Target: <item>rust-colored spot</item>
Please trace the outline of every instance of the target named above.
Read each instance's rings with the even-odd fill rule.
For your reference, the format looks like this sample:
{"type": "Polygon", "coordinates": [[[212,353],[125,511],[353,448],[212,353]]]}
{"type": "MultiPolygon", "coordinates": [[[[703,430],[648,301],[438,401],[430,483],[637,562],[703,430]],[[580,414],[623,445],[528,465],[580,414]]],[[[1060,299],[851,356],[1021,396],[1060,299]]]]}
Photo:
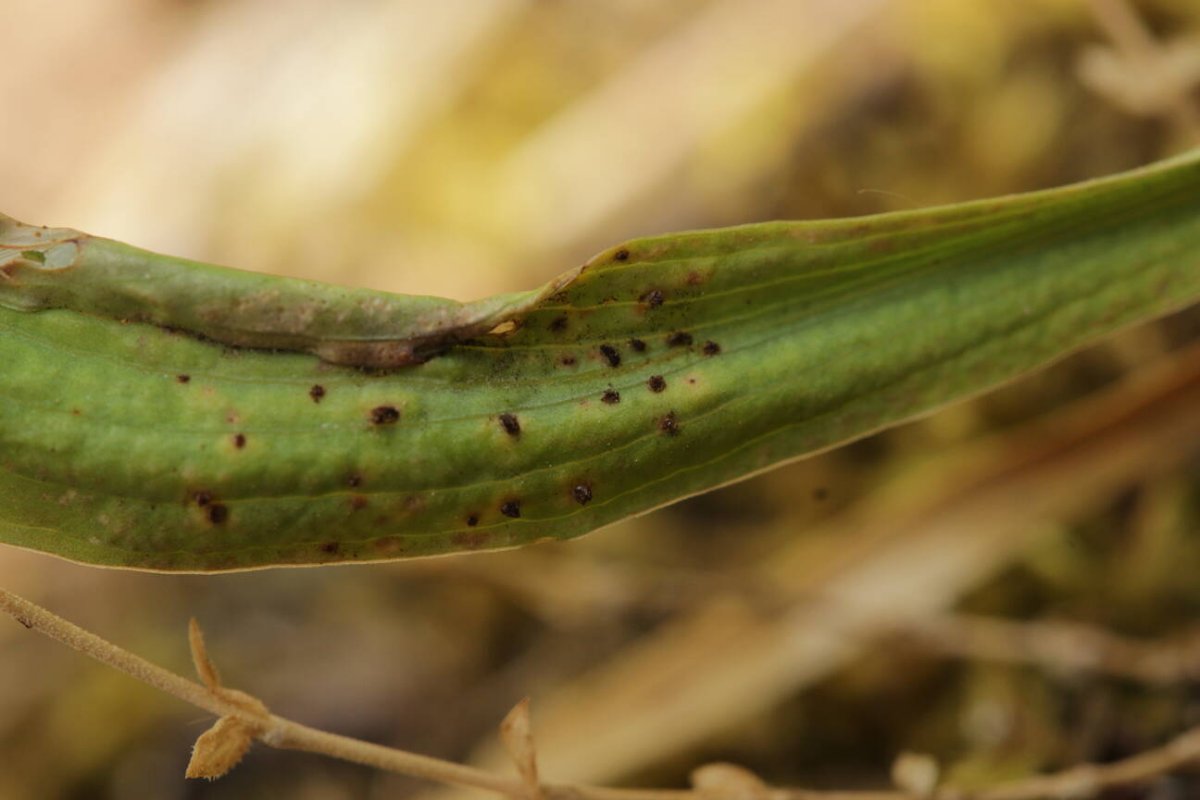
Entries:
{"type": "Polygon", "coordinates": [[[621,357],[616,348],[608,344],[603,344],[598,347],[601,353],[611,367],[618,367],[621,362],[621,357]]]}
{"type": "Polygon", "coordinates": [[[475,527],[479,522],[479,515],[472,513],[467,516],[466,520],[466,524],[470,527],[475,527]]]}
{"type": "Polygon", "coordinates": [[[207,507],[207,515],[210,522],[215,525],[219,525],[227,521],[229,514],[228,509],[225,505],[217,503],[207,507]]]}
{"type": "Polygon", "coordinates": [[[507,412],[499,415],[499,420],[502,427],[507,434],[514,437],[520,436],[521,430],[521,425],[516,415],[507,412]]]}
{"type": "Polygon", "coordinates": [[[713,356],[718,354],[722,351],[720,345],[714,341],[710,340],[705,342],[702,348],[703,354],[707,356],[713,356]]]}
{"type": "Polygon", "coordinates": [[[190,375],[186,374],[180,374],[176,376],[177,382],[181,384],[185,384],[189,383],[191,379],[190,375]]]}
{"type": "Polygon", "coordinates": [[[70,413],[74,416],[80,416],[82,412],[79,408],[72,408],[70,413]]]}
{"type": "Polygon", "coordinates": [[[677,331],[668,335],[666,339],[667,345],[672,347],[689,346],[693,343],[693,338],[691,334],[683,331],[677,331]]]}
{"type": "Polygon", "coordinates": [[[393,406],[389,405],[381,405],[372,409],[369,415],[369,419],[373,425],[379,426],[395,424],[400,418],[400,411],[393,406]]]}
{"type": "Polygon", "coordinates": [[[648,379],[647,384],[650,390],[655,393],[660,393],[666,389],[667,385],[665,379],[660,375],[653,375],[648,379]]]}
{"type": "Polygon", "coordinates": [[[574,356],[567,355],[560,358],[560,363],[565,366],[572,366],[576,365],[577,361],[574,356]]]}
{"type": "Polygon", "coordinates": [[[465,550],[476,550],[484,546],[490,538],[490,534],[485,531],[463,531],[453,535],[451,541],[456,549],[465,550]]]}
{"type": "Polygon", "coordinates": [[[500,512],[505,516],[511,518],[519,518],[521,515],[520,501],[516,500],[510,500],[503,503],[500,507],[500,512]]]}
{"type": "Polygon", "coordinates": [[[620,402],[620,393],[614,389],[610,388],[604,391],[601,397],[601,401],[606,404],[613,405],[620,402]]]}
{"type": "Polygon", "coordinates": [[[368,504],[368,500],[367,496],[360,494],[355,494],[350,496],[350,505],[352,510],[357,511],[365,508],[368,504]]]}
{"type": "Polygon", "coordinates": [[[677,435],[679,431],[679,427],[676,415],[674,411],[670,411],[658,421],[658,427],[661,432],[667,435],[672,436],[677,435]]]}
{"type": "Polygon", "coordinates": [[[245,435],[241,433],[237,433],[233,438],[233,443],[236,449],[244,449],[247,440],[245,435]]]}
{"type": "Polygon", "coordinates": [[[645,341],[637,338],[633,338],[629,340],[630,347],[636,352],[645,352],[647,348],[645,341]]]}
{"type": "Polygon", "coordinates": [[[659,289],[655,288],[647,291],[639,297],[639,301],[651,308],[656,308],[662,305],[665,299],[664,293],[659,289]]]}
{"type": "Polygon", "coordinates": [[[325,389],[321,384],[316,384],[311,387],[308,393],[314,403],[320,403],[327,393],[325,389]]]}
{"type": "Polygon", "coordinates": [[[706,276],[697,271],[690,271],[687,276],[686,283],[693,286],[699,285],[703,283],[707,280],[706,276]]]}
{"type": "Polygon", "coordinates": [[[319,550],[323,553],[329,555],[336,555],[340,550],[340,543],[335,541],[329,541],[331,542],[326,542],[319,545],[319,550]]]}
{"type": "Polygon", "coordinates": [[[554,332],[561,332],[565,331],[568,325],[568,318],[564,315],[554,318],[549,325],[549,329],[554,332]]]}
{"type": "Polygon", "coordinates": [[[581,505],[586,505],[593,499],[592,487],[587,483],[579,483],[572,488],[571,493],[574,500],[581,505]]]}
{"type": "Polygon", "coordinates": [[[373,541],[370,546],[375,550],[377,554],[384,556],[397,556],[404,552],[405,548],[404,537],[394,535],[382,537],[373,541]]]}
{"type": "Polygon", "coordinates": [[[614,255],[614,260],[620,262],[628,261],[630,257],[630,251],[626,248],[619,248],[614,255]]]}

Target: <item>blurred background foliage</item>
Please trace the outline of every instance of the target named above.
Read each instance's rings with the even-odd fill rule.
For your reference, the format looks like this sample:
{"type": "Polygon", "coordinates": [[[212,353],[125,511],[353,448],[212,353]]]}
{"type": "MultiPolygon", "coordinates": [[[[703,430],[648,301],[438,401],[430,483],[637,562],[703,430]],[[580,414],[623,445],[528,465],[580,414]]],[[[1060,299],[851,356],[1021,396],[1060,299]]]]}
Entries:
{"type": "MultiPolygon", "coordinates": [[[[78,3],[2,0],[5,66],[0,75],[0,208],[24,221],[67,225],[170,253],[270,272],[464,299],[536,285],[611,243],[637,235],[770,219],[859,215],[1050,186],[1143,164],[1194,145],[1200,66],[1200,6],[1189,0],[681,0],[578,2],[543,0],[192,0],[118,0],[78,3]]],[[[1195,309],[1126,333],[1003,390],[865,440],[569,543],[406,564],[279,570],[209,577],[152,575],[86,568],[9,548],[0,553],[0,583],[155,661],[187,673],[186,618],[198,616],[226,680],[303,723],[425,753],[500,765],[492,733],[508,707],[529,694],[546,779],[682,787],[692,766],[717,759],[743,763],[774,783],[839,788],[887,786],[889,762],[903,749],[935,753],[947,775],[980,783],[1139,752],[1200,721],[1194,670],[1158,681],[1017,664],[1021,651],[984,659],[946,655],[964,640],[933,645],[926,626],[968,613],[1030,621],[1062,618],[1160,642],[1195,628],[1200,599],[1200,444],[1194,436],[1115,437],[1104,420],[1129,375],[1194,369],[1200,317],[1195,309]],[[1058,441],[1081,429],[1087,458],[1058,441]]],[[[209,724],[203,714],[10,624],[0,625],[0,798],[430,798],[458,793],[315,757],[259,750],[214,785],[182,780],[191,741],[209,724]]],[[[1198,797],[1200,780],[1183,774],[1121,797],[1198,797]]]]}

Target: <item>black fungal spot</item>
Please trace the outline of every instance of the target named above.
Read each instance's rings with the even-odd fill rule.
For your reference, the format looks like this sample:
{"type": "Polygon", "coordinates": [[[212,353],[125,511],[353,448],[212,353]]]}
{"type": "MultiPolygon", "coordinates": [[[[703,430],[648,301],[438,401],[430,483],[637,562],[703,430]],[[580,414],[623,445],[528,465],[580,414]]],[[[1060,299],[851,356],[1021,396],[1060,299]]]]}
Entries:
{"type": "Polygon", "coordinates": [[[336,555],[340,550],[340,543],[331,541],[324,543],[319,546],[319,550],[323,553],[329,555],[336,555]]]}
{"type": "Polygon", "coordinates": [[[393,406],[387,405],[378,406],[371,410],[370,415],[370,419],[371,423],[378,426],[394,424],[400,419],[400,411],[393,406]]]}
{"type": "Polygon", "coordinates": [[[658,289],[651,289],[639,297],[639,300],[651,308],[656,308],[662,305],[665,299],[663,292],[658,289]]]}
{"type": "Polygon", "coordinates": [[[185,384],[189,383],[191,379],[190,375],[186,374],[180,374],[176,376],[177,382],[181,384],[185,384]]]}
{"type": "Polygon", "coordinates": [[[618,367],[621,362],[621,357],[616,348],[608,344],[603,344],[598,348],[611,367],[618,367]]]}
{"type": "Polygon", "coordinates": [[[601,401],[606,404],[612,405],[620,402],[620,395],[618,391],[610,388],[604,391],[601,397],[601,401]]]}
{"type": "Polygon", "coordinates": [[[555,318],[550,322],[549,329],[554,332],[560,332],[565,331],[568,325],[568,318],[565,316],[560,316],[555,318]]]}
{"type": "Polygon", "coordinates": [[[658,427],[661,432],[667,435],[672,436],[677,435],[679,428],[675,412],[671,411],[658,421],[658,427]]]}
{"type": "Polygon", "coordinates": [[[229,513],[227,506],[220,504],[211,504],[207,510],[207,515],[210,522],[215,525],[219,525],[225,522],[228,518],[229,513]]]}
{"type": "Polygon", "coordinates": [[[645,352],[647,345],[643,340],[636,338],[632,338],[629,342],[631,348],[636,352],[645,352]]]}
{"type": "Polygon", "coordinates": [[[351,488],[356,488],[360,486],[362,482],[362,476],[357,473],[352,473],[346,477],[346,485],[351,488]]]}
{"type": "Polygon", "coordinates": [[[586,505],[592,500],[593,496],[592,490],[589,484],[585,483],[580,483],[572,488],[572,496],[575,501],[581,505],[586,505]]]}
{"type": "Polygon", "coordinates": [[[477,514],[469,514],[466,519],[466,524],[470,527],[476,526],[479,522],[479,518],[477,514]]]}
{"type": "Polygon", "coordinates": [[[519,518],[521,515],[520,502],[515,500],[504,502],[500,507],[500,511],[504,516],[512,518],[519,518]]]}
{"type": "Polygon", "coordinates": [[[326,394],[325,388],[321,385],[317,384],[312,386],[309,391],[309,395],[314,403],[320,403],[326,394]]]}
{"type": "Polygon", "coordinates": [[[213,503],[214,497],[211,492],[204,490],[194,492],[193,497],[196,504],[201,507],[205,507],[213,503]]]}
{"type": "Polygon", "coordinates": [[[713,356],[718,354],[722,351],[720,345],[714,341],[709,340],[705,342],[702,348],[702,352],[707,356],[713,356]]]}
{"type": "Polygon", "coordinates": [[[233,441],[235,448],[239,449],[243,449],[246,444],[246,435],[239,433],[233,437],[233,441]]]}
{"type": "Polygon", "coordinates": [[[665,390],[667,385],[665,379],[660,375],[653,375],[648,379],[647,384],[650,390],[655,393],[659,393],[665,390]]]}
{"type": "Polygon", "coordinates": [[[576,358],[573,356],[564,356],[560,359],[560,363],[566,366],[574,366],[576,363],[576,358]]]}
{"type": "Polygon", "coordinates": [[[693,343],[693,338],[691,334],[683,331],[678,331],[668,335],[666,341],[667,345],[672,347],[689,346],[693,343]]]}
{"type": "Polygon", "coordinates": [[[622,262],[626,261],[630,258],[630,254],[629,250],[625,248],[620,248],[614,255],[614,260],[622,262]]]}
{"type": "Polygon", "coordinates": [[[812,495],[815,501],[825,501],[828,496],[828,490],[823,487],[818,487],[813,491],[812,495]]]}
{"type": "Polygon", "coordinates": [[[521,433],[521,427],[518,419],[516,415],[509,413],[503,413],[499,415],[499,420],[505,432],[509,435],[515,437],[521,433]]]}

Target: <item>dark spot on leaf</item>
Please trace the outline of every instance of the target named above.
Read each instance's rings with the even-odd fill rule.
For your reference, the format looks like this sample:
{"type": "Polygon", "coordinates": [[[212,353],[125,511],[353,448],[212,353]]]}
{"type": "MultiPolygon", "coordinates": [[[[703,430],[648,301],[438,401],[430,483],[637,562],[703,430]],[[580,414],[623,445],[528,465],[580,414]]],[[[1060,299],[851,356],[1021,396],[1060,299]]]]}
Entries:
{"type": "Polygon", "coordinates": [[[628,249],[624,248],[620,248],[614,255],[614,260],[621,262],[627,261],[630,257],[630,253],[628,249]]]}
{"type": "Polygon", "coordinates": [[[191,379],[190,375],[186,374],[180,374],[176,376],[177,382],[181,384],[185,384],[189,383],[191,379]]]}
{"type": "Polygon", "coordinates": [[[616,404],[620,402],[620,396],[619,392],[610,388],[604,391],[601,397],[603,403],[611,405],[616,404]]]}
{"type": "Polygon", "coordinates": [[[660,375],[653,375],[648,379],[647,384],[650,390],[655,393],[659,393],[665,390],[667,385],[665,379],[660,375]]]}
{"type": "Polygon", "coordinates": [[[616,348],[608,344],[603,344],[598,348],[611,367],[616,367],[620,365],[621,361],[621,357],[616,348]]]}
{"type": "Polygon", "coordinates": [[[651,308],[656,308],[662,305],[665,299],[663,292],[658,289],[651,289],[639,297],[639,300],[651,308]]]}
{"type": "Polygon", "coordinates": [[[683,331],[672,332],[667,338],[666,342],[670,347],[689,346],[693,343],[693,338],[691,334],[683,331]]]}
{"type": "Polygon", "coordinates": [[[645,351],[647,346],[643,340],[636,338],[632,338],[629,342],[631,348],[635,351],[640,353],[645,351]]]}
{"type": "Polygon", "coordinates": [[[714,341],[709,340],[704,343],[702,351],[707,356],[713,356],[721,352],[721,348],[719,344],[714,341]]]}
{"type": "Polygon", "coordinates": [[[565,315],[556,317],[552,320],[549,326],[549,329],[554,332],[560,332],[565,331],[568,325],[568,319],[565,315]]]}
{"type": "Polygon", "coordinates": [[[592,490],[590,485],[586,483],[581,483],[576,485],[572,489],[572,496],[575,501],[581,505],[586,505],[592,500],[593,496],[592,490]]]}
{"type": "Polygon", "coordinates": [[[372,409],[369,416],[371,423],[378,426],[394,424],[400,419],[400,411],[393,406],[387,405],[381,405],[372,409]]]}
{"type": "Polygon", "coordinates": [[[82,411],[78,408],[72,408],[70,413],[74,416],[80,416],[82,411]]]}
{"type": "Polygon", "coordinates": [[[321,385],[317,384],[312,386],[309,391],[309,395],[314,403],[320,403],[326,394],[325,388],[321,385]]]}
{"type": "Polygon", "coordinates": [[[355,494],[350,497],[350,505],[353,511],[360,510],[368,505],[368,499],[365,495],[355,494]]]}
{"type": "Polygon", "coordinates": [[[319,546],[319,550],[323,553],[329,555],[336,555],[340,550],[340,543],[335,541],[334,541],[324,543],[319,546]]]}
{"type": "Polygon", "coordinates": [[[346,477],[346,485],[351,488],[356,488],[360,486],[362,482],[362,476],[357,473],[352,473],[346,477]]]}
{"type": "Polygon", "coordinates": [[[517,416],[511,413],[503,413],[499,415],[499,420],[505,432],[509,435],[515,437],[521,433],[521,427],[517,416]]]}
{"type": "Polygon", "coordinates": [[[215,525],[219,525],[225,522],[228,518],[229,513],[227,506],[220,504],[211,504],[207,510],[207,515],[210,522],[215,525]]]}
{"type": "Polygon", "coordinates": [[[658,420],[658,427],[661,432],[670,436],[674,436],[679,432],[679,428],[675,412],[671,411],[658,420]]]}
{"type": "Polygon", "coordinates": [[[504,516],[512,518],[519,518],[521,514],[520,502],[515,500],[511,500],[503,503],[500,507],[500,511],[504,516]]]}
{"type": "Polygon", "coordinates": [[[560,360],[561,364],[565,366],[574,366],[576,363],[576,357],[567,355],[569,356],[563,356],[560,360]]]}
{"type": "Polygon", "coordinates": [[[473,514],[468,515],[466,519],[466,524],[471,527],[476,526],[479,522],[479,515],[471,513],[473,514]]]}
{"type": "Polygon", "coordinates": [[[203,507],[210,505],[213,501],[214,497],[212,493],[206,490],[195,491],[193,495],[193,499],[198,506],[203,507]]]}
{"type": "Polygon", "coordinates": [[[817,487],[813,492],[813,498],[817,501],[823,501],[827,499],[828,495],[828,490],[824,487],[817,487]]]}
{"type": "Polygon", "coordinates": [[[233,441],[235,448],[240,449],[244,448],[246,444],[246,435],[239,433],[233,437],[233,441]]]}

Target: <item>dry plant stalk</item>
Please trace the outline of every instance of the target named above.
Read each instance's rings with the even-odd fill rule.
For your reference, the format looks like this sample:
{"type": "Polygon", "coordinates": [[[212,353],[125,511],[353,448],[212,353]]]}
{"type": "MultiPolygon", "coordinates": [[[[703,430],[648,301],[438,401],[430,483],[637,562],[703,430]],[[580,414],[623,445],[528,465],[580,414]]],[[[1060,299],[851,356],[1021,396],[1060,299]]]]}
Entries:
{"type": "Polygon", "coordinates": [[[494,792],[515,800],[1027,800],[1092,797],[1106,789],[1141,784],[1200,760],[1200,725],[1188,730],[1160,747],[1108,764],[1083,764],[1058,773],[1013,781],[974,791],[935,786],[938,765],[926,756],[902,755],[892,771],[904,789],[876,791],[823,791],[769,786],[753,773],[732,764],[708,764],[692,772],[693,789],[640,789],[542,783],[538,780],[528,698],[519,702],[501,723],[501,735],[521,777],[512,778],[457,763],[390,748],[311,728],[271,713],[263,703],[249,694],[225,687],[205,647],[201,631],[194,618],[189,625],[189,642],[200,683],[184,678],[79,627],[28,600],[0,588],[0,608],[24,625],[167,693],[219,716],[217,722],[197,739],[186,777],[217,779],[238,763],[255,740],[276,748],[312,752],[418,778],[494,792]]]}

